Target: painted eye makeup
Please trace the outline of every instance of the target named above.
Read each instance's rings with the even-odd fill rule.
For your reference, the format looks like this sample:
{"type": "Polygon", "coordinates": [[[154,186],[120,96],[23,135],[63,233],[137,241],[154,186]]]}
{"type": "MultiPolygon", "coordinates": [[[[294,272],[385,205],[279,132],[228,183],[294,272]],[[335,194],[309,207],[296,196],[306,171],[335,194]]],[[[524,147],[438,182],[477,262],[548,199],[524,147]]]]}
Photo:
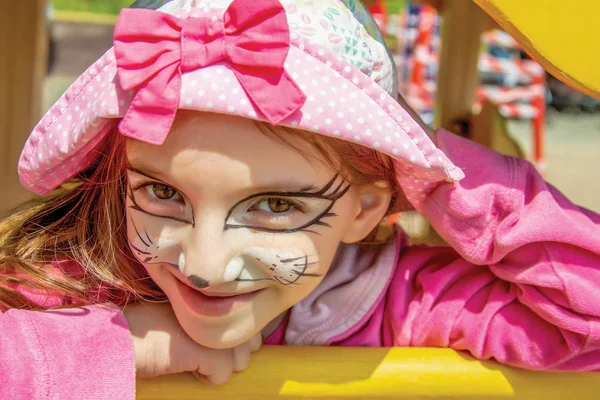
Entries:
{"type": "Polygon", "coordinates": [[[299,192],[272,192],[255,194],[240,201],[231,209],[225,221],[225,230],[245,228],[264,232],[291,233],[301,231],[319,234],[313,228],[317,226],[331,227],[324,219],[335,217],[335,213],[330,212],[336,201],[350,189],[350,185],[337,174],[323,188],[316,192],[303,191],[299,192]]]}
{"type": "MultiPolygon", "coordinates": [[[[349,190],[351,185],[337,173],[324,187],[317,191],[275,192],[258,193],[241,200],[231,208],[225,220],[224,230],[245,228],[258,231],[277,233],[291,233],[301,231],[320,234],[314,230],[316,226],[325,227],[332,227],[324,220],[338,216],[330,211],[338,200],[349,190]]],[[[194,214],[191,206],[185,195],[175,187],[159,180],[133,168],[128,168],[129,172],[128,191],[128,196],[131,202],[130,208],[154,217],[170,219],[195,226],[194,214]]]]}
{"type": "Polygon", "coordinates": [[[156,180],[137,170],[130,169],[128,188],[128,196],[132,204],[130,208],[134,209],[155,217],[165,218],[189,224],[194,225],[193,213],[186,199],[182,193],[174,187],[163,182],[156,180]]]}

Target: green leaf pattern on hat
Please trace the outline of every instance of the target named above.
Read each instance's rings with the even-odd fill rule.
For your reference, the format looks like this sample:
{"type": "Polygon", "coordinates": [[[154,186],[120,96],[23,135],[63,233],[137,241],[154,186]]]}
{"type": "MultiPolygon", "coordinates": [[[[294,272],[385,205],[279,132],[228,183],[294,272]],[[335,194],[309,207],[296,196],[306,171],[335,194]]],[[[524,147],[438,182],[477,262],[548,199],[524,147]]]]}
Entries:
{"type": "Polygon", "coordinates": [[[132,8],[138,8],[153,9],[157,9],[161,7],[172,0],[137,0],[129,7],[132,8]]]}
{"type": "Polygon", "coordinates": [[[333,52],[343,59],[355,66],[391,94],[395,95],[397,89],[394,64],[384,45],[383,39],[374,21],[360,1],[352,0],[289,0],[284,2],[289,18],[291,32],[305,37],[309,40],[333,52]],[[373,34],[368,33],[364,21],[371,25],[373,34]]]}
{"type": "MultiPolygon", "coordinates": [[[[369,35],[387,49],[383,36],[376,22],[360,0],[339,0],[352,12],[355,17],[363,26],[369,35]]],[[[389,50],[388,55],[392,64],[391,67],[391,83],[394,88],[398,88],[397,71],[389,50]]]]}

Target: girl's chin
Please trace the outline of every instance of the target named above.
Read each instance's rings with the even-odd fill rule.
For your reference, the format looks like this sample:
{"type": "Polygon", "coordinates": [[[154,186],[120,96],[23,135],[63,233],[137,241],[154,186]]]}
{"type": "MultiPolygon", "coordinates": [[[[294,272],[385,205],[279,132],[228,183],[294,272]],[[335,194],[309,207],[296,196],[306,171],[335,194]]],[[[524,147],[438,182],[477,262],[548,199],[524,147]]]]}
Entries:
{"type": "Polygon", "coordinates": [[[219,349],[223,349],[232,348],[249,341],[254,335],[259,334],[262,328],[256,326],[253,320],[251,319],[245,321],[238,318],[227,320],[222,319],[208,323],[205,319],[200,320],[188,314],[186,318],[176,312],[180,323],[185,332],[197,343],[208,348],[219,349]]]}
{"type": "Polygon", "coordinates": [[[254,335],[243,334],[243,332],[226,332],[222,335],[209,335],[205,332],[203,332],[199,335],[195,335],[188,333],[188,334],[194,341],[203,346],[214,349],[226,349],[236,347],[249,341],[254,335]]]}
{"type": "Polygon", "coordinates": [[[208,348],[220,350],[218,349],[230,349],[238,346],[249,341],[252,338],[250,337],[246,338],[243,338],[237,341],[226,342],[222,341],[210,341],[205,343],[199,342],[198,343],[203,346],[208,348]]]}

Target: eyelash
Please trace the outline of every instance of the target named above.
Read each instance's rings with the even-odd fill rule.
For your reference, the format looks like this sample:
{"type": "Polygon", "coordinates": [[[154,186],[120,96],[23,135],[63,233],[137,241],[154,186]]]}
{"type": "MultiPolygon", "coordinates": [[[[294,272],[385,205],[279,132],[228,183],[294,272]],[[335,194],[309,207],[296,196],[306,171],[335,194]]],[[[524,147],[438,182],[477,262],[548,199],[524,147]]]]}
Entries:
{"type": "Polygon", "coordinates": [[[156,181],[143,181],[131,187],[131,190],[135,193],[142,189],[146,189],[146,193],[145,194],[147,198],[150,202],[162,203],[175,201],[179,203],[186,203],[185,198],[181,192],[175,188],[169,185],[156,181]],[[157,196],[150,193],[152,189],[147,189],[148,188],[155,185],[158,186],[165,186],[171,188],[176,194],[174,197],[178,195],[181,199],[173,199],[175,198],[167,199],[161,199],[157,196]]]}
{"type": "Polygon", "coordinates": [[[306,213],[305,207],[299,203],[284,197],[269,196],[271,197],[263,197],[252,203],[252,204],[247,210],[248,212],[252,211],[253,212],[262,212],[269,213],[262,210],[258,209],[259,205],[265,201],[276,200],[282,200],[290,204],[291,208],[288,211],[280,213],[275,213],[273,212],[268,214],[279,216],[287,216],[291,213],[295,211],[304,214],[306,213]]]}

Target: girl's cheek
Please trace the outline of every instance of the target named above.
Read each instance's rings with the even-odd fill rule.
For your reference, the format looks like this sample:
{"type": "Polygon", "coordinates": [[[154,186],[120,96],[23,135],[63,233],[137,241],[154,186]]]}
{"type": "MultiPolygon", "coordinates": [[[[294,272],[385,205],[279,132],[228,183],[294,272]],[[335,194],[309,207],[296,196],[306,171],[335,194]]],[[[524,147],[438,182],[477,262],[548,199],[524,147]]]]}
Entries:
{"type": "Polygon", "coordinates": [[[283,285],[292,288],[298,285],[312,285],[318,283],[328,271],[339,244],[339,239],[327,237],[331,235],[317,235],[309,233],[297,233],[293,234],[280,234],[273,237],[268,246],[260,246],[250,247],[245,250],[246,257],[250,256],[255,259],[260,259],[264,266],[268,271],[269,277],[283,285]]]}
{"type": "Polygon", "coordinates": [[[226,274],[232,277],[239,277],[240,280],[262,280],[267,279],[285,286],[297,283],[300,279],[308,274],[314,278],[317,274],[312,272],[318,269],[319,263],[317,254],[309,255],[302,249],[292,249],[253,247],[245,249],[228,264],[226,274]]]}
{"type": "Polygon", "coordinates": [[[135,257],[142,263],[146,265],[163,264],[167,264],[181,271],[185,265],[185,257],[183,248],[177,240],[169,238],[168,231],[161,229],[157,223],[150,218],[145,216],[138,216],[133,213],[128,213],[127,220],[127,229],[129,245],[135,257]]]}

